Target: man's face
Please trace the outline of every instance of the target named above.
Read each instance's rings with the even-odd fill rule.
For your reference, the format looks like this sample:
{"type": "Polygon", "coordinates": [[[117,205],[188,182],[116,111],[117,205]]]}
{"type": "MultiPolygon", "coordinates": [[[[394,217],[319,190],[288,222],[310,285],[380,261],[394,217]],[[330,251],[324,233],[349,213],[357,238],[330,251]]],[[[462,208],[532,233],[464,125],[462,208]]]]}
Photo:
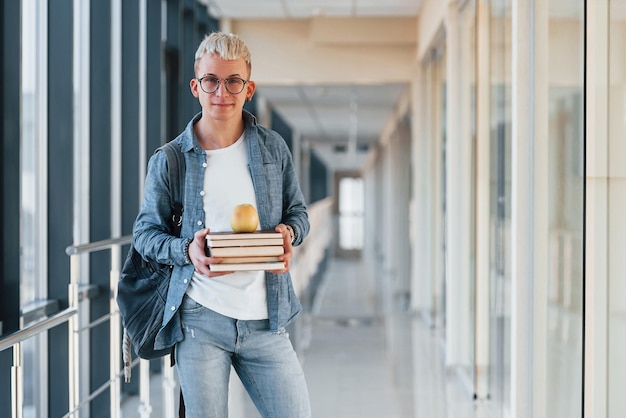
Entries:
{"type": "Polygon", "coordinates": [[[216,55],[205,54],[197,63],[196,68],[196,77],[190,81],[190,87],[193,95],[198,98],[203,110],[203,114],[208,116],[217,120],[226,120],[234,117],[241,118],[241,114],[246,98],[251,97],[254,92],[255,87],[254,82],[248,81],[244,86],[242,91],[237,94],[230,93],[226,87],[226,83],[224,79],[233,78],[240,78],[247,81],[249,75],[246,62],[242,59],[234,60],[225,60],[216,55]],[[199,81],[196,80],[208,76],[214,78],[220,79],[219,86],[215,92],[207,93],[202,89],[199,81]]]}

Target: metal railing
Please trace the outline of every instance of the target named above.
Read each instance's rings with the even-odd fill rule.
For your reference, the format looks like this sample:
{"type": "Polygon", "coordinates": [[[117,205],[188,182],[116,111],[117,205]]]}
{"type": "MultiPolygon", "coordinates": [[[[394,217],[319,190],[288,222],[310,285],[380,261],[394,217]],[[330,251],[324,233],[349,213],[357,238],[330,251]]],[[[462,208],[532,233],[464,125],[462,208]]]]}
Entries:
{"type": "MultiPolygon", "coordinates": [[[[70,418],[78,415],[79,411],[108,388],[110,397],[110,414],[112,418],[121,417],[121,385],[124,371],[120,368],[121,360],[121,321],[116,300],[118,283],[122,264],[121,247],[132,242],[132,235],[67,247],[66,252],[70,257],[70,306],[77,306],[79,302],[79,276],[81,271],[80,260],[82,255],[105,250],[110,250],[110,283],[109,313],[104,315],[81,327],[78,316],[70,318],[68,322],[69,332],[69,411],[63,418],[70,418]],[[105,382],[98,388],[83,399],[80,399],[80,381],[79,334],[109,320],[110,355],[109,364],[109,380],[105,382]]],[[[150,402],[149,361],[136,358],[132,363],[132,368],[139,363],[140,373],[139,393],[140,399],[139,413],[141,417],[149,417],[152,411],[150,402]]],[[[169,385],[164,385],[164,395],[165,404],[170,405],[173,412],[174,396],[174,391],[169,389],[176,385],[171,382],[173,376],[167,367],[163,367],[165,380],[171,381],[169,385]]]]}
{"type": "Polygon", "coordinates": [[[3,337],[0,341],[0,352],[13,347],[13,364],[11,368],[11,403],[12,417],[17,418],[22,418],[23,384],[23,380],[22,357],[23,357],[22,344],[24,341],[34,336],[38,335],[66,322],[72,317],[76,316],[77,311],[75,307],[70,307],[48,318],[32,324],[22,329],[3,337]]]}
{"type": "MultiPolygon", "coordinates": [[[[111,417],[115,418],[121,416],[121,383],[124,370],[120,368],[121,360],[121,322],[116,301],[117,285],[121,268],[121,247],[132,242],[132,236],[127,236],[67,247],[66,252],[70,257],[70,279],[68,287],[68,307],[52,316],[33,323],[0,339],[0,351],[13,348],[13,364],[11,368],[11,399],[12,417],[21,418],[24,388],[22,359],[23,355],[23,342],[62,324],[68,323],[68,383],[69,408],[64,418],[78,417],[82,408],[86,406],[95,398],[109,388],[111,417]],[[86,324],[81,324],[81,318],[79,314],[81,301],[86,300],[80,280],[81,264],[81,256],[91,253],[110,250],[110,291],[109,312],[86,324]],[[80,396],[81,380],[80,357],[80,334],[108,321],[109,323],[110,343],[109,380],[81,400],[80,396]]],[[[143,417],[148,417],[152,409],[150,405],[149,361],[137,359],[132,362],[132,368],[139,364],[140,370],[140,381],[139,385],[140,401],[139,413],[143,417]]],[[[173,412],[174,406],[174,390],[166,390],[165,397],[171,397],[170,403],[166,398],[165,403],[170,404],[173,412]]],[[[172,380],[174,375],[170,372],[165,378],[172,380]]]]}

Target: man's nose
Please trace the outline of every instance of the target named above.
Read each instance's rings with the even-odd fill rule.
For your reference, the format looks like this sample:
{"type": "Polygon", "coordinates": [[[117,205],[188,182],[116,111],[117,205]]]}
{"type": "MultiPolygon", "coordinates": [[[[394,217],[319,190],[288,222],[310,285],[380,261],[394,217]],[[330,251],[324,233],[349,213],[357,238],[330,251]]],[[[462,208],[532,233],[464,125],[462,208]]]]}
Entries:
{"type": "Polygon", "coordinates": [[[217,89],[215,90],[214,94],[219,95],[227,94],[228,92],[226,89],[226,81],[224,80],[220,80],[218,83],[217,89]]]}

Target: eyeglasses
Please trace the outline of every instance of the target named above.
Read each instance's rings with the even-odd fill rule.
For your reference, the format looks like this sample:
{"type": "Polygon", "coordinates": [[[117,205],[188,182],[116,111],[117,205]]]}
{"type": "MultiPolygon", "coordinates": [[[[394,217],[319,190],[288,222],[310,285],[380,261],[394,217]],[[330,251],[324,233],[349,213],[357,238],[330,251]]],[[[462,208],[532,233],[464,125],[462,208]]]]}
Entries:
{"type": "Polygon", "coordinates": [[[228,92],[232,94],[238,94],[242,92],[244,88],[248,81],[238,77],[218,78],[214,76],[208,75],[197,79],[198,80],[203,91],[208,94],[213,93],[217,91],[221,83],[224,82],[225,87],[228,92]]]}

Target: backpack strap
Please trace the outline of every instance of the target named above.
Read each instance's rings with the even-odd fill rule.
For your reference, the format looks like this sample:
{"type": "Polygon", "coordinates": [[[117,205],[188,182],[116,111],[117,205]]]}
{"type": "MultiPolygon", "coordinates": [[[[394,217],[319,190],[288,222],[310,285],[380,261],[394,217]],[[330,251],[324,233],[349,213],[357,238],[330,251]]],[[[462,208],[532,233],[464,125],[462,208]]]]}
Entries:
{"type": "Polygon", "coordinates": [[[171,141],[158,148],[166,153],[168,161],[168,169],[170,188],[170,203],[172,211],[171,228],[172,235],[179,236],[182,225],[183,202],[184,196],[185,175],[186,169],[184,157],[177,143],[171,141]]]}
{"type": "MultiPolygon", "coordinates": [[[[183,204],[186,168],[184,157],[178,145],[174,141],[170,141],[159,148],[165,152],[168,160],[168,169],[170,189],[170,202],[172,211],[172,215],[170,228],[173,235],[180,236],[182,225],[183,204]]],[[[179,416],[184,417],[186,413],[182,390],[183,389],[179,389],[179,416]]],[[[174,354],[175,346],[170,353],[170,360],[171,366],[175,366],[174,354]]]]}

